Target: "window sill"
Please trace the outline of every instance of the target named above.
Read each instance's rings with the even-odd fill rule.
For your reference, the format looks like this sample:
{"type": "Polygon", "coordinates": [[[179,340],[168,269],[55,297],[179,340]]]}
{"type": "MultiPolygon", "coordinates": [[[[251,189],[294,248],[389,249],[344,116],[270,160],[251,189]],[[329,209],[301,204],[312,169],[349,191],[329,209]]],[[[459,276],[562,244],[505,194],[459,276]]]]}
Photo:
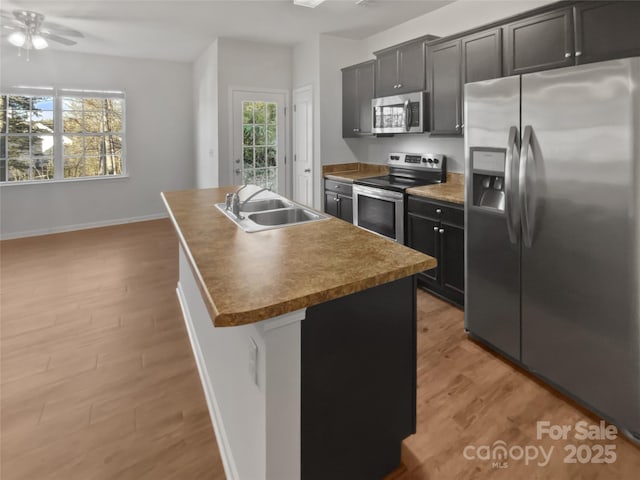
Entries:
{"type": "Polygon", "coordinates": [[[68,183],[102,181],[128,180],[130,176],[126,174],[123,175],[111,176],[101,176],[89,177],[43,180],[19,181],[0,182],[0,188],[5,187],[13,187],[31,185],[47,185],[63,183],[68,183]]]}

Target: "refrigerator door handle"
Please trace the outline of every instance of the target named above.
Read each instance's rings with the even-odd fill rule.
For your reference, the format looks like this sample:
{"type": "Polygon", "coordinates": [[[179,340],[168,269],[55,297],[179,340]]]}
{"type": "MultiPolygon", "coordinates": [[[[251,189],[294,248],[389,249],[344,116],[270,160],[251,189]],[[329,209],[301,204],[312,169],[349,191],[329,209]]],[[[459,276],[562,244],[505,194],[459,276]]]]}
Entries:
{"type": "Polygon", "coordinates": [[[531,143],[533,131],[531,126],[526,126],[524,130],[522,145],[520,156],[519,180],[518,184],[519,190],[520,215],[522,227],[523,241],[526,247],[531,248],[533,236],[532,233],[532,221],[531,214],[528,203],[527,180],[529,159],[532,154],[531,143]]]}
{"type": "Polygon", "coordinates": [[[512,126],[509,131],[507,152],[505,162],[505,214],[509,239],[512,244],[518,244],[518,234],[520,223],[514,207],[513,176],[513,168],[514,160],[518,162],[518,127],[512,126]],[[514,149],[516,153],[514,156],[514,149]]]}

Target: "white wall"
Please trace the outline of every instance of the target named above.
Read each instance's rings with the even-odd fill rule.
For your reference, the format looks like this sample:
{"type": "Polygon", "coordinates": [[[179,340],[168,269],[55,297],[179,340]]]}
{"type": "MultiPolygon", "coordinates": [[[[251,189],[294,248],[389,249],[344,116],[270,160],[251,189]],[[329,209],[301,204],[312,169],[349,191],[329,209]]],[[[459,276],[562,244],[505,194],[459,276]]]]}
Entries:
{"type": "MultiPolygon", "coordinates": [[[[292,73],[292,47],[274,45],[220,38],[218,42],[218,103],[219,181],[221,185],[228,185],[233,183],[232,169],[232,160],[233,151],[231,138],[230,103],[230,90],[235,87],[254,89],[280,90],[291,91],[292,73]]],[[[290,158],[290,138],[287,138],[287,157],[290,158]]],[[[290,114],[287,120],[290,132],[290,114]]],[[[291,177],[288,172],[287,178],[291,177]]]]}
{"type": "MultiPolygon", "coordinates": [[[[372,52],[427,34],[446,36],[476,27],[550,3],[550,1],[507,1],[461,0],[367,38],[360,42],[361,56],[353,59],[352,64],[374,58],[372,52]]],[[[448,170],[456,172],[464,172],[464,142],[462,138],[450,137],[431,137],[427,134],[419,134],[397,135],[391,138],[380,138],[370,137],[346,140],[341,138],[340,121],[340,112],[333,112],[330,118],[323,116],[323,130],[321,159],[323,164],[344,163],[355,161],[371,163],[385,163],[388,154],[394,151],[444,153],[448,158],[448,170]]],[[[332,86],[336,84],[329,74],[321,72],[320,86],[322,107],[342,101],[332,86]]],[[[334,48],[332,53],[348,58],[350,52],[344,52],[339,48],[334,48]]],[[[332,49],[328,47],[326,51],[328,56],[332,49]]],[[[321,59],[325,58],[321,49],[320,55],[321,59]]],[[[336,41],[333,46],[340,46],[336,41]]]]}
{"type": "Polygon", "coordinates": [[[218,113],[218,43],[217,38],[196,60],[193,65],[194,114],[196,138],[196,184],[197,188],[217,187],[219,183],[219,170],[218,113]]]}
{"type": "Polygon", "coordinates": [[[191,188],[194,184],[194,144],[192,106],[192,77],[190,64],[184,63],[91,55],[47,50],[33,54],[30,63],[17,56],[15,48],[3,48],[0,52],[0,88],[21,85],[63,87],[83,89],[124,90],[126,94],[126,159],[129,178],[109,179],[28,185],[0,186],[0,233],[4,238],[66,230],[104,224],[110,224],[165,215],[159,192],[191,188]]]}

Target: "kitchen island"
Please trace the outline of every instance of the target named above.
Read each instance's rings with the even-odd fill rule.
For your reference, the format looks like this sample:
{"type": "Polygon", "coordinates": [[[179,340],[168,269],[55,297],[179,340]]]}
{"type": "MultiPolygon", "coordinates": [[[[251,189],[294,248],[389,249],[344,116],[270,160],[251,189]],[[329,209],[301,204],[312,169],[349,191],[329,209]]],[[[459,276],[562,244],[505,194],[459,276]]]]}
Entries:
{"type": "Polygon", "coordinates": [[[228,479],[368,479],[381,477],[399,465],[402,439],[415,432],[416,346],[416,295],[414,274],[435,267],[435,259],[333,218],[255,233],[246,233],[213,206],[238,187],[162,193],[179,238],[179,271],[178,294],[228,479]]]}

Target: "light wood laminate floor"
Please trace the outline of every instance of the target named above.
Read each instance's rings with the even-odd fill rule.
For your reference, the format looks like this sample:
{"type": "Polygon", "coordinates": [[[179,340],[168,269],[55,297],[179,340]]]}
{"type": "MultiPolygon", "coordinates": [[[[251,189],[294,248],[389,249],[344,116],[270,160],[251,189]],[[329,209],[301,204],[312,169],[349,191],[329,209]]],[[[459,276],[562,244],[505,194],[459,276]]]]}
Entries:
{"type": "MultiPolygon", "coordinates": [[[[134,224],[1,242],[1,364],[1,476],[3,480],[31,479],[224,479],[224,473],[175,292],[177,277],[177,240],[168,219],[134,224]]],[[[418,432],[403,445],[403,465],[389,477],[395,480],[484,478],[509,479],[632,479],[640,470],[640,449],[620,437],[611,443],[616,447],[617,461],[611,465],[563,464],[565,441],[536,440],[536,421],[545,420],[555,424],[573,424],[582,418],[593,424],[598,420],[480,346],[468,340],[462,330],[463,312],[421,291],[418,296],[418,432]],[[544,468],[511,460],[505,469],[492,468],[491,463],[463,458],[465,445],[491,445],[499,439],[513,445],[555,447],[551,462],[544,468]]]]}

